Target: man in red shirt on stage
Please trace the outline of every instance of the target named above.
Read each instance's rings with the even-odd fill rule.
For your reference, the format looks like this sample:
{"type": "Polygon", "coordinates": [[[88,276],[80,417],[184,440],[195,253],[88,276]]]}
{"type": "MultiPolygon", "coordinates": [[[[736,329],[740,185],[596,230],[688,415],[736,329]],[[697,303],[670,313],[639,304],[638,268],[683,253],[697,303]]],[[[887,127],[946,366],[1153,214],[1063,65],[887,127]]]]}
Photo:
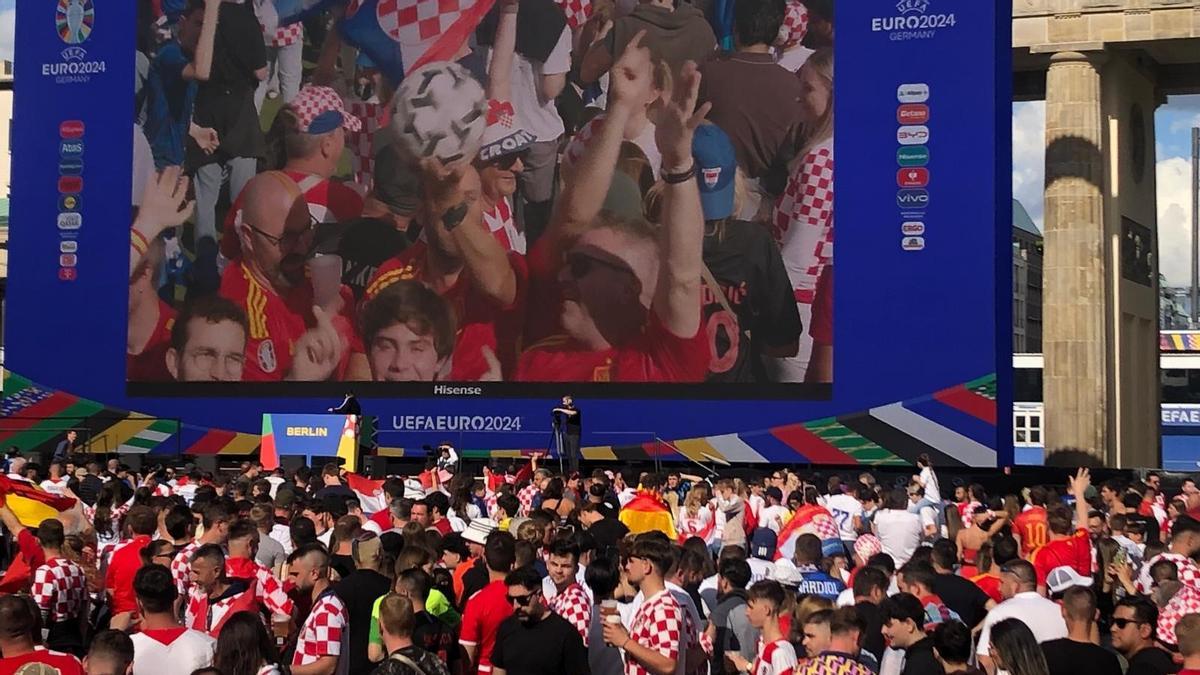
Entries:
{"type": "MultiPolygon", "coordinates": [[[[313,219],[322,225],[344,223],[360,217],[363,210],[363,199],[353,188],[331,178],[336,172],[346,144],[346,133],[360,131],[361,121],[346,111],[341,97],[330,87],[310,85],[303,88],[293,100],[279,112],[278,124],[282,124],[286,162],[283,172],[299,186],[313,219]]],[[[226,216],[221,244],[221,255],[230,260],[237,260],[242,254],[236,223],[236,216],[249,201],[243,189],[226,216]]]]}
{"type": "Polygon", "coordinates": [[[710,359],[707,337],[701,325],[701,286],[704,221],[692,149],[693,130],[702,122],[708,106],[695,109],[701,76],[692,63],[679,76],[673,101],[665,106],[656,131],[664,182],[661,229],[643,220],[637,204],[631,204],[627,215],[601,210],[612,183],[625,123],[635,107],[647,99],[654,78],[649,49],[641,48],[636,37],[611,71],[610,108],[597,136],[591,142],[563,196],[563,204],[543,243],[540,239],[531,257],[549,262],[561,291],[561,327],[566,335],[547,338],[522,354],[516,373],[518,381],[619,382],[703,382],[710,359]]]}
{"type": "Polygon", "coordinates": [[[524,317],[524,302],[527,274],[523,256],[507,251],[482,223],[479,174],[473,166],[446,168],[428,162],[423,168],[422,185],[426,192],[418,217],[425,237],[382,266],[367,284],[366,296],[369,301],[391,285],[403,280],[421,281],[448,301],[455,310],[458,332],[448,374],[434,379],[461,381],[499,380],[513,368],[524,317]]]}
{"type": "Polygon", "coordinates": [[[1030,489],[1029,497],[1030,507],[1019,514],[1013,521],[1014,530],[1021,545],[1021,556],[1030,560],[1036,550],[1048,542],[1048,530],[1047,511],[1045,507],[1047,500],[1047,490],[1041,486],[1035,486],[1030,489]]]}
{"type": "Polygon", "coordinates": [[[127,630],[135,618],[137,610],[136,597],[133,587],[133,579],[136,572],[143,564],[140,551],[149,544],[158,527],[157,516],[152,508],[144,506],[133,506],[125,517],[125,525],[129,527],[133,534],[133,538],[115,549],[110,560],[105,578],[105,588],[110,597],[110,607],[113,618],[110,623],[111,627],[121,630],[127,630]]]}
{"type": "Polygon", "coordinates": [[[1047,522],[1050,533],[1050,540],[1035,552],[1032,561],[1037,574],[1038,592],[1046,594],[1046,578],[1050,571],[1059,566],[1070,566],[1083,576],[1091,576],[1091,543],[1087,527],[1089,508],[1085,495],[1090,484],[1090,472],[1085,468],[1080,468],[1069,484],[1069,491],[1075,500],[1075,525],[1073,530],[1070,511],[1064,506],[1056,507],[1048,511],[1047,522]]]}
{"type": "MultiPolygon", "coordinates": [[[[332,280],[306,275],[306,265],[312,251],[316,222],[312,219],[298,185],[283,172],[265,172],[250,180],[243,192],[245,206],[237,217],[236,227],[242,253],[240,261],[225,268],[219,294],[245,309],[250,329],[243,370],[244,381],[276,381],[285,380],[318,381],[346,376],[351,349],[355,342],[352,318],[353,296],[340,282],[340,273],[332,280]]],[[[367,373],[365,357],[361,361],[362,373],[367,373]]]]}

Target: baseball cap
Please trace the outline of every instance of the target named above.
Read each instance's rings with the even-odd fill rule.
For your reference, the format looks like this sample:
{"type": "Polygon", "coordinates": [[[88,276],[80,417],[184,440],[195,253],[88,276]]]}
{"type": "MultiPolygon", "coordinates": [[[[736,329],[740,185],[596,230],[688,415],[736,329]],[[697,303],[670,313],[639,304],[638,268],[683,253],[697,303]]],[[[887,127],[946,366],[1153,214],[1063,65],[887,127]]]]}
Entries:
{"type": "Polygon", "coordinates": [[[1060,566],[1051,570],[1047,576],[1047,587],[1051,593],[1061,593],[1074,586],[1092,587],[1094,578],[1081,576],[1076,570],[1069,566],[1060,566]]]}
{"type": "Polygon", "coordinates": [[[705,220],[717,220],[730,217],[733,213],[735,176],[737,165],[734,148],[728,136],[718,126],[711,124],[703,124],[694,131],[692,150],[705,220]]]}
{"type": "Polygon", "coordinates": [[[308,134],[318,135],[330,132],[341,126],[352,132],[358,132],[362,127],[361,121],[346,111],[341,96],[331,88],[317,85],[308,85],[301,89],[296,96],[288,105],[297,116],[301,131],[308,134]]]}
{"type": "Polygon", "coordinates": [[[855,554],[864,561],[882,552],[882,542],[876,535],[867,533],[858,537],[853,546],[855,554]]]}
{"type": "Polygon", "coordinates": [[[461,536],[464,541],[474,543],[480,545],[484,545],[488,535],[497,528],[497,524],[490,519],[484,518],[472,520],[461,536]]]}
{"type": "Polygon", "coordinates": [[[515,111],[510,101],[488,100],[487,120],[478,157],[481,162],[490,162],[504,156],[520,153],[530,147],[537,140],[533,134],[515,125],[515,111]]]}
{"type": "Polygon", "coordinates": [[[274,500],[274,507],[278,509],[289,509],[293,507],[297,500],[296,494],[291,489],[278,489],[274,500]]]}
{"type": "Polygon", "coordinates": [[[402,156],[395,144],[389,143],[379,148],[375,154],[373,174],[372,196],[397,215],[410,216],[415,213],[420,203],[420,184],[419,173],[402,156]]]}

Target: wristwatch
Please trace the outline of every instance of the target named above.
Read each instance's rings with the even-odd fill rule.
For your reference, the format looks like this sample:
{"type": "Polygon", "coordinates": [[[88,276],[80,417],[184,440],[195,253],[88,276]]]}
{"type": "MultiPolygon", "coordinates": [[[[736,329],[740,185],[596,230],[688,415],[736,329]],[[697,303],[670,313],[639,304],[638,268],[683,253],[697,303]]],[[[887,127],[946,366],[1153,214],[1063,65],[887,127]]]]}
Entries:
{"type": "Polygon", "coordinates": [[[665,183],[673,185],[684,183],[694,178],[696,174],[696,166],[694,161],[687,170],[679,173],[673,173],[663,172],[662,177],[665,183]]]}

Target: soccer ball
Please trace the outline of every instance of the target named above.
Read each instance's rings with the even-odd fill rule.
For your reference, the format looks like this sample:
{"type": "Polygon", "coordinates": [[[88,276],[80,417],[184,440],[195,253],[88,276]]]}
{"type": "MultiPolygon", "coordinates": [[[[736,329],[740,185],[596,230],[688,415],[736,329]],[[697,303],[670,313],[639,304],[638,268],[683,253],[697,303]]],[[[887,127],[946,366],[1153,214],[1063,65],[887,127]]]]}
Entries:
{"type": "Polygon", "coordinates": [[[482,86],[463,66],[452,62],[438,62],[423,67],[406,75],[393,99],[391,131],[399,149],[412,160],[435,158],[448,165],[473,159],[479,149],[486,124],[486,98],[482,86]]]}

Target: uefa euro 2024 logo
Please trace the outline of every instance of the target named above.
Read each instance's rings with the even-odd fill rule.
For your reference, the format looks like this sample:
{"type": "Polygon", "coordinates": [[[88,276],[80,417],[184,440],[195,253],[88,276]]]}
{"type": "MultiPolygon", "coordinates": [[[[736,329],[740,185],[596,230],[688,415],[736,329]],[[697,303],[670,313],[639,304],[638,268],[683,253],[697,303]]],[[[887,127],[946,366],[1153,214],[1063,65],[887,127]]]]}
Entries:
{"type": "Polygon", "coordinates": [[[77,45],[86,41],[91,34],[94,22],[94,13],[93,0],[58,0],[56,14],[56,27],[60,38],[68,45],[77,45]]]}
{"type": "Polygon", "coordinates": [[[922,40],[933,38],[940,29],[951,29],[958,23],[955,13],[928,13],[932,0],[896,0],[896,14],[892,16],[876,17],[871,18],[871,31],[879,33],[887,33],[890,40],[895,41],[922,40]]]}

